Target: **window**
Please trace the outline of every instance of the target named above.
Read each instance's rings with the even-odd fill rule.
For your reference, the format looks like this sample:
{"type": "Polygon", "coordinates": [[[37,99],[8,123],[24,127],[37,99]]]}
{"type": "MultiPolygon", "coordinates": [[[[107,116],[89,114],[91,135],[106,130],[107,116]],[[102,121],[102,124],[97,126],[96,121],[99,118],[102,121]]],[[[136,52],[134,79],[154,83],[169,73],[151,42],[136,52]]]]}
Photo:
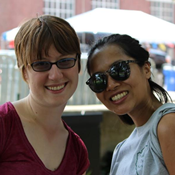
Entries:
{"type": "Polygon", "coordinates": [[[169,2],[170,3],[166,2],[159,2],[155,1],[153,2],[152,0],[151,5],[151,15],[153,15],[160,18],[170,22],[174,23],[174,4],[169,2]]]}
{"type": "Polygon", "coordinates": [[[106,8],[119,9],[119,0],[93,0],[91,1],[92,5],[92,9],[99,8],[106,8]]]}
{"type": "Polygon", "coordinates": [[[75,15],[75,0],[44,0],[44,6],[43,13],[46,14],[57,16],[65,19],[71,17],[75,15]]]}

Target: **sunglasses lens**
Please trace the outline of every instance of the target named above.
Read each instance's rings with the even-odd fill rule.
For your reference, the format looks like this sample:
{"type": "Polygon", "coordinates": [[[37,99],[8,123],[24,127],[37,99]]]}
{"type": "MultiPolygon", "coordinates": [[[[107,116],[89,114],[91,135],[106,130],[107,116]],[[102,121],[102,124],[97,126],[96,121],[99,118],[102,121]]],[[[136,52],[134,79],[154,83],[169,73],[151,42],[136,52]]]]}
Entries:
{"type": "Polygon", "coordinates": [[[128,63],[124,62],[119,62],[121,63],[116,63],[112,65],[110,70],[109,72],[111,77],[116,80],[121,81],[123,81],[127,79],[128,77],[129,79],[130,73],[130,68],[128,63]]]}
{"type": "Polygon", "coordinates": [[[62,59],[57,62],[57,66],[61,69],[67,69],[73,67],[75,64],[76,59],[72,58],[64,58],[66,59],[62,59]]]}
{"type": "Polygon", "coordinates": [[[107,86],[107,75],[103,73],[96,73],[98,74],[94,74],[89,80],[87,84],[88,84],[92,91],[96,92],[94,93],[99,93],[105,90],[107,86]]]}
{"type": "MultiPolygon", "coordinates": [[[[123,81],[129,78],[130,74],[130,68],[129,63],[132,62],[136,62],[132,60],[128,60],[126,61],[116,62],[112,64],[112,65],[108,71],[107,71],[111,77],[115,80],[119,81],[123,81]]],[[[91,90],[97,93],[99,93],[103,91],[107,88],[107,77],[106,73],[97,73],[93,75],[92,75],[90,79],[87,82],[87,86],[88,84],[91,89],[91,90]]]]}
{"type": "Polygon", "coordinates": [[[50,62],[44,61],[38,61],[31,64],[31,65],[34,71],[41,72],[49,70],[51,66],[50,62]]]}

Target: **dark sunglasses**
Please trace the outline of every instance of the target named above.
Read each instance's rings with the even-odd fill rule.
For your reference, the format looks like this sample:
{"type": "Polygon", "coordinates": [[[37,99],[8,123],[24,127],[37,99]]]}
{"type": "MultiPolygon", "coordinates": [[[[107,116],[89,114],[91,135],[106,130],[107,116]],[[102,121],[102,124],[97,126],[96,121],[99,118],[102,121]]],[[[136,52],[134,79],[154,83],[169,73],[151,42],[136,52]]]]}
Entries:
{"type": "Polygon", "coordinates": [[[74,66],[77,59],[73,58],[66,58],[59,60],[55,62],[43,61],[37,61],[32,63],[31,66],[34,71],[38,72],[42,72],[50,70],[53,64],[54,66],[54,64],[60,69],[65,69],[72,68],[74,66]]]}
{"type": "Polygon", "coordinates": [[[115,80],[119,81],[123,81],[129,78],[130,74],[130,68],[129,63],[137,63],[137,61],[133,60],[127,60],[125,61],[120,61],[114,62],[106,72],[102,72],[96,73],[91,76],[86,83],[91,89],[93,91],[96,93],[100,93],[106,89],[107,87],[107,73],[115,80]]]}

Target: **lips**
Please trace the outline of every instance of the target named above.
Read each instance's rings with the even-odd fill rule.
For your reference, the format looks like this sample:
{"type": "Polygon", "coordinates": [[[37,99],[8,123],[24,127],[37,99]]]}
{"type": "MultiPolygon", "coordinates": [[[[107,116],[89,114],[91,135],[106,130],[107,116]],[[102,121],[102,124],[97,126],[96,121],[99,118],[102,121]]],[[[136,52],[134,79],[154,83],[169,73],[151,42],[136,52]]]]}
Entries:
{"type": "Polygon", "coordinates": [[[112,97],[111,98],[112,101],[116,101],[119,100],[128,94],[128,92],[126,91],[121,93],[120,93],[112,97]]]}
{"type": "Polygon", "coordinates": [[[46,88],[53,91],[57,91],[65,87],[65,84],[58,86],[47,86],[46,88]]]}

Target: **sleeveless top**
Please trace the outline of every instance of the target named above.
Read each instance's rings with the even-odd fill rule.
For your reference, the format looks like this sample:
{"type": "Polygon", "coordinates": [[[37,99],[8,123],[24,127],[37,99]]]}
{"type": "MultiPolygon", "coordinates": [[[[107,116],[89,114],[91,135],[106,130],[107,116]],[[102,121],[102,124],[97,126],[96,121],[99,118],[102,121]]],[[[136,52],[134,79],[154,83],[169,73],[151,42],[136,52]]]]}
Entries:
{"type": "Polygon", "coordinates": [[[169,175],[164,161],[157,135],[157,127],[159,122],[163,116],[169,113],[175,113],[175,104],[171,103],[166,103],[159,107],[152,115],[148,121],[144,125],[140,127],[136,127],[128,138],[117,145],[114,151],[112,160],[111,167],[110,175],[169,175]]]}

